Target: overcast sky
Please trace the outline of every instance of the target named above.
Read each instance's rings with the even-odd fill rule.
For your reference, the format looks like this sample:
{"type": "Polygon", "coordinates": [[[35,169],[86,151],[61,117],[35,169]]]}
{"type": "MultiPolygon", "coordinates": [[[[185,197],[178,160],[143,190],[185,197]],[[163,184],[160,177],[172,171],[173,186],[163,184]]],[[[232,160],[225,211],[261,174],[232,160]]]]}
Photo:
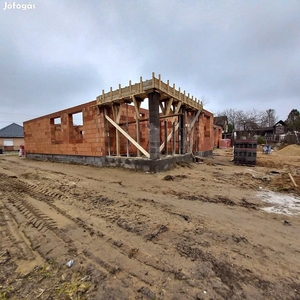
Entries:
{"type": "Polygon", "coordinates": [[[0,0],[0,129],[15,121],[21,125],[23,121],[90,101],[94,99],[104,90],[108,92],[111,85],[115,90],[119,84],[128,85],[128,81],[139,82],[139,77],[150,79],[153,71],[156,75],[161,74],[163,82],[168,80],[197,98],[205,97],[205,108],[215,113],[225,108],[265,110],[271,108],[275,109],[280,119],[286,119],[288,114],[293,108],[300,109],[300,0],[176,0],[172,1],[160,0],[109,0],[105,1],[51,0],[15,1],[15,8],[7,8],[14,3],[0,0]],[[33,4],[34,10],[27,5],[25,10],[17,9],[17,4],[33,4]]]}

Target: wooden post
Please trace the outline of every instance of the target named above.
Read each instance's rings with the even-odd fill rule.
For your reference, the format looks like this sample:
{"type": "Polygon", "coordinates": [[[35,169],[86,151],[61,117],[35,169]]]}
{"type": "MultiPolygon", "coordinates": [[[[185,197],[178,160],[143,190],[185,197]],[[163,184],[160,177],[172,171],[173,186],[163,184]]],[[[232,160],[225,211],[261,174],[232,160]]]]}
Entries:
{"type": "Polygon", "coordinates": [[[173,141],[171,142],[173,142],[172,145],[173,143],[172,155],[175,155],[176,151],[176,137],[175,133],[176,133],[175,127],[175,123],[174,121],[172,125],[173,125],[172,137],[173,141]]]}
{"type": "MultiPolygon", "coordinates": [[[[135,109],[136,123],[136,127],[137,143],[140,144],[140,115],[139,111],[141,103],[141,101],[139,101],[134,97],[136,96],[132,96],[133,101],[135,109]]],[[[141,155],[141,153],[137,147],[137,157],[140,157],[141,155]]]]}
{"type": "Polygon", "coordinates": [[[144,149],[132,138],[115,122],[110,118],[107,116],[105,116],[108,121],[116,128],[116,130],[120,131],[126,138],[130,140],[132,144],[136,147],[148,158],[150,158],[150,154],[144,149]]]}
{"type": "Polygon", "coordinates": [[[140,84],[139,91],[140,93],[143,89],[142,75],[141,77],[140,75],[140,84]]]}
{"type": "Polygon", "coordinates": [[[292,173],[288,173],[289,176],[291,180],[295,187],[297,187],[297,185],[292,175],[290,174],[292,173]]]}
{"type": "MultiPolygon", "coordinates": [[[[139,119],[136,119],[136,131],[137,139],[137,143],[140,144],[140,124],[139,119]]],[[[137,157],[140,157],[141,155],[141,153],[137,147],[137,157]]]]}
{"type": "Polygon", "coordinates": [[[193,129],[195,123],[198,119],[201,112],[201,110],[198,110],[190,125],[190,129],[193,129]]]}
{"type": "MultiPolygon", "coordinates": [[[[202,110],[199,109],[193,118],[190,124],[189,132],[190,134],[190,143],[189,147],[191,152],[193,151],[193,147],[194,131],[194,126],[199,117],[202,110]]],[[[197,136],[196,138],[196,146],[197,144],[197,136]]],[[[196,148],[198,148],[197,145],[196,148]]],[[[196,133],[197,135],[197,132],[196,133]]]]}
{"type": "Polygon", "coordinates": [[[161,75],[160,73],[158,77],[159,79],[159,88],[161,91],[161,75]]]}
{"type": "Polygon", "coordinates": [[[185,126],[186,114],[185,107],[183,106],[181,106],[182,114],[179,118],[180,120],[180,128],[179,132],[180,136],[180,154],[185,154],[186,148],[186,130],[185,126]]]}
{"type": "Polygon", "coordinates": [[[191,154],[193,151],[193,145],[194,131],[194,126],[190,132],[190,142],[189,149],[191,154]]]}
{"type": "Polygon", "coordinates": [[[199,148],[198,147],[199,139],[199,135],[198,137],[199,133],[198,126],[196,128],[196,149],[195,149],[197,153],[199,148]]]}
{"type": "MultiPolygon", "coordinates": [[[[181,102],[178,102],[175,110],[175,114],[173,115],[177,115],[181,107],[181,102]]],[[[163,142],[160,146],[160,151],[162,151],[163,150],[165,146],[165,142],[163,142]]],[[[172,138],[172,132],[171,132],[168,137],[167,140],[167,142],[171,140],[170,139],[172,138]]],[[[175,127],[175,131],[177,131],[179,127],[178,123],[175,127]]],[[[174,116],[171,122],[174,123],[176,119],[176,117],[174,116]]]]}
{"type": "Polygon", "coordinates": [[[168,115],[170,114],[170,112],[171,106],[173,102],[173,98],[170,98],[168,101],[167,105],[165,105],[165,113],[163,114],[168,115]]]}
{"type": "MultiPolygon", "coordinates": [[[[108,156],[109,156],[111,155],[110,150],[110,137],[109,128],[109,124],[108,120],[106,120],[106,124],[107,138],[108,152],[108,156]]],[[[105,116],[107,116],[107,109],[105,106],[104,113],[105,111],[105,116]]]]}
{"type": "Polygon", "coordinates": [[[165,115],[165,108],[162,101],[161,103],[160,101],[159,105],[163,115],[165,115]]]}
{"type": "MultiPolygon", "coordinates": [[[[115,122],[118,124],[120,120],[121,112],[121,108],[120,104],[116,103],[118,104],[113,104],[113,111],[115,122]]],[[[119,156],[120,156],[120,139],[119,132],[116,128],[116,155],[119,156]]]]}
{"type": "Polygon", "coordinates": [[[168,143],[167,137],[168,139],[167,134],[167,122],[165,119],[164,124],[164,138],[165,142],[164,140],[165,146],[165,155],[168,155],[168,148],[167,141],[168,143]]]}
{"type": "MultiPolygon", "coordinates": [[[[128,135],[128,103],[126,103],[126,132],[128,135]]],[[[126,143],[126,147],[127,157],[129,157],[129,141],[127,138],[126,143]]]]}
{"type": "Polygon", "coordinates": [[[178,128],[181,128],[178,131],[178,154],[181,154],[182,146],[181,148],[182,142],[182,128],[181,130],[182,124],[182,116],[181,114],[178,118],[178,128]]]}

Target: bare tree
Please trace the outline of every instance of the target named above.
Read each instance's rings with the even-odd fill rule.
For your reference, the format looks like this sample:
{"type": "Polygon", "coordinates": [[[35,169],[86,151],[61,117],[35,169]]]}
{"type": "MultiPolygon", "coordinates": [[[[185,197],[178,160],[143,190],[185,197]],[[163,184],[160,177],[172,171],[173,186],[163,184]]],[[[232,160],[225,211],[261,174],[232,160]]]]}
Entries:
{"type": "Polygon", "coordinates": [[[227,116],[228,121],[229,129],[230,132],[235,131],[249,131],[254,130],[260,127],[261,112],[258,111],[254,109],[247,111],[232,109],[233,108],[229,109],[226,109],[216,114],[218,116],[227,116]]]}
{"type": "Polygon", "coordinates": [[[274,109],[269,109],[265,111],[259,111],[255,109],[245,111],[241,110],[231,109],[226,109],[217,113],[216,116],[227,116],[228,119],[229,129],[230,132],[235,131],[242,131],[247,132],[255,130],[262,127],[269,127],[274,126],[277,121],[278,121],[278,117],[274,109]]]}
{"type": "Polygon", "coordinates": [[[231,132],[238,130],[240,130],[239,129],[241,125],[240,120],[242,119],[243,111],[230,108],[231,109],[226,109],[221,111],[216,114],[216,116],[227,116],[228,124],[228,131],[231,132]]]}
{"type": "Polygon", "coordinates": [[[246,111],[242,113],[240,121],[240,130],[242,130],[246,132],[252,131],[257,129],[261,126],[259,126],[261,114],[260,112],[254,109],[248,111],[246,111]]]}
{"type": "Polygon", "coordinates": [[[267,109],[266,111],[262,112],[261,119],[261,127],[271,127],[275,125],[278,120],[278,117],[276,113],[275,109],[267,109]]]}
{"type": "Polygon", "coordinates": [[[205,97],[207,96],[202,96],[199,100],[201,101],[203,106],[207,106],[205,105],[209,104],[210,101],[209,98],[205,97]]]}

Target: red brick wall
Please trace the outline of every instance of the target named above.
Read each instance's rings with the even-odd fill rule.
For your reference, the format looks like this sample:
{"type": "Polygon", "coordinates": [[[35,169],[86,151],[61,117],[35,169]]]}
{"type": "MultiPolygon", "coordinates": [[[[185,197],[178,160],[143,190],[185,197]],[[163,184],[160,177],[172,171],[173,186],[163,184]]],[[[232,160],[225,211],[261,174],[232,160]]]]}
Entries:
{"type": "Polygon", "coordinates": [[[197,137],[198,143],[193,147],[196,147],[197,151],[209,151],[213,149],[214,142],[213,121],[213,114],[205,110],[202,110],[204,111],[200,114],[198,122],[196,123],[197,125],[198,139],[197,137]]]}
{"type": "Polygon", "coordinates": [[[219,146],[219,142],[222,138],[222,132],[223,130],[221,126],[216,126],[218,127],[214,128],[214,147],[218,147],[219,146]]]}
{"type": "MultiPolygon", "coordinates": [[[[201,152],[204,151],[209,151],[213,149],[214,143],[213,115],[213,114],[205,110],[203,110],[198,119],[194,125],[194,135],[192,139],[192,133],[187,126],[185,128],[186,140],[186,149],[187,153],[190,149],[194,152],[197,151],[201,152]],[[192,141],[192,146],[190,145],[192,141]]],[[[164,119],[162,119],[160,124],[161,126],[161,143],[165,142],[164,141],[164,119]]],[[[171,132],[173,128],[171,121],[167,121],[167,135],[171,132]]],[[[187,119],[193,120],[192,114],[186,113],[185,119],[187,124],[191,123],[187,119]]],[[[179,142],[178,139],[178,130],[175,135],[176,141],[176,153],[178,153],[179,142]]],[[[168,154],[172,153],[172,138],[168,143],[168,154]]],[[[222,131],[221,133],[221,139],[222,137],[222,131]]]]}
{"type": "MultiPolygon", "coordinates": [[[[116,128],[105,119],[105,107],[98,108],[95,100],[90,102],[38,118],[24,122],[24,133],[26,153],[53,154],[77,155],[90,156],[104,156],[108,155],[108,138],[110,145],[110,151],[111,155],[116,155],[116,128]],[[83,125],[79,126],[74,126],[72,116],[71,115],[82,111],[83,125]],[[60,118],[60,124],[55,124],[54,119],[60,118]]],[[[210,112],[203,110],[194,126],[194,136],[192,146],[192,151],[208,151],[213,149],[214,143],[213,116],[210,112]]],[[[135,109],[133,105],[129,105],[121,104],[121,112],[120,123],[125,123],[128,117],[128,134],[135,140],[137,140],[137,135],[135,119],[135,109]]],[[[149,145],[149,121],[140,122],[140,144],[147,152],[149,145]]],[[[120,154],[124,156],[127,152],[127,140],[120,132],[120,154]]],[[[129,141],[129,153],[136,156],[137,150],[133,144],[129,141]]],[[[142,114],[141,119],[148,119],[148,110],[140,108],[140,113],[142,114]]],[[[164,118],[161,121],[161,143],[164,142],[164,118]]],[[[171,116],[167,121],[168,135],[172,130],[171,116]]],[[[189,132],[186,128],[187,138],[187,151],[190,147],[190,137],[189,132]]],[[[112,109],[107,107],[107,112],[110,118],[114,120],[112,109]]],[[[172,153],[172,139],[168,144],[168,153],[172,153]]],[[[178,153],[178,132],[176,132],[176,153],[178,153]]],[[[124,124],[120,127],[126,131],[126,125],[124,124]]]]}
{"type": "MultiPolygon", "coordinates": [[[[26,151],[29,153],[52,154],[84,155],[85,156],[104,156],[108,154],[108,141],[107,122],[104,116],[104,108],[99,109],[96,105],[96,100],[88,103],[57,112],[49,115],[28,121],[24,123],[24,134],[26,146],[26,151]],[[82,112],[83,122],[83,126],[74,126],[71,114],[82,112]],[[61,124],[54,124],[54,118],[61,118],[61,124]]],[[[148,130],[147,126],[148,122],[140,122],[141,138],[141,144],[146,150],[148,145],[148,130]]],[[[116,154],[115,146],[116,144],[116,129],[109,123],[109,130],[111,154],[116,154]]],[[[121,154],[127,153],[126,139],[121,133],[120,135],[121,154]]],[[[135,111],[134,106],[128,104],[128,121],[135,121],[134,115],[135,111]]],[[[136,141],[136,124],[129,124],[128,132],[136,141]]],[[[126,122],[126,105],[122,105],[120,122],[126,122]]],[[[148,118],[148,111],[144,109],[140,109],[140,113],[144,114],[141,118],[148,118]]],[[[136,153],[136,149],[130,142],[130,152],[136,153]]],[[[114,120],[112,110],[108,108],[108,115],[114,120]]],[[[126,131],[125,124],[122,128],[126,131]]]]}
{"type": "Polygon", "coordinates": [[[96,104],[96,100],[88,103],[74,107],[45,116],[25,122],[24,123],[24,134],[26,149],[27,153],[58,154],[97,156],[105,155],[105,140],[103,128],[104,124],[103,111],[99,112],[96,104]],[[82,112],[84,126],[73,126],[71,114],[82,112]],[[54,124],[54,118],[58,118],[61,117],[61,124],[54,124]]]}

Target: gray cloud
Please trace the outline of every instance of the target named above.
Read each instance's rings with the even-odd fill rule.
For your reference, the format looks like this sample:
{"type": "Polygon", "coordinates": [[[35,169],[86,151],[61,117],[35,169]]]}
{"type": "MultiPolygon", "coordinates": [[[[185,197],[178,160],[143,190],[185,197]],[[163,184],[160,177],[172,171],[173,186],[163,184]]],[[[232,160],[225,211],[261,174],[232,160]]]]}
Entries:
{"type": "Polygon", "coordinates": [[[92,100],[104,90],[128,84],[128,80],[139,81],[139,76],[150,78],[152,71],[161,74],[163,80],[168,80],[197,97],[204,96],[210,100],[206,108],[215,111],[227,108],[249,109],[254,108],[260,110],[274,107],[281,118],[285,118],[291,109],[299,107],[300,24],[299,20],[300,8],[298,0],[281,1],[277,0],[249,1],[232,0],[224,1],[195,0],[185,1],[132,1],[51,1],[39,0],[34,11],[0,11],[0,65],[1,69],[0,82],[1,93],[0,128],[4,126],[5,117],[10,122],[13,116],[5,116],[4,112],[15,111],[20,114],[37,115],[48,113],[92,100]]]}

